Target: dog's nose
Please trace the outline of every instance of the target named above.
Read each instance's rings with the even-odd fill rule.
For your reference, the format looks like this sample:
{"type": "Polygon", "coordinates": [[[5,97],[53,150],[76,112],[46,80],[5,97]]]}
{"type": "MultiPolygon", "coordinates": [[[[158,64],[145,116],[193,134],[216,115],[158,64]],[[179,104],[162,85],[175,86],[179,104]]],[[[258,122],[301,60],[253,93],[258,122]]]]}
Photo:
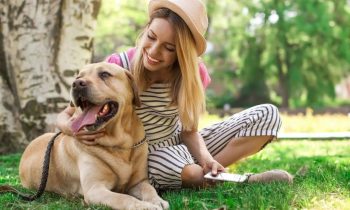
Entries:
{"type": "Polygon", "coordinates": [[[72,85],[72,86],[74,89],[79,88],[83,88],[87,86],[87,84],[84,80],[78,79],[74,81],[72,85]]]}

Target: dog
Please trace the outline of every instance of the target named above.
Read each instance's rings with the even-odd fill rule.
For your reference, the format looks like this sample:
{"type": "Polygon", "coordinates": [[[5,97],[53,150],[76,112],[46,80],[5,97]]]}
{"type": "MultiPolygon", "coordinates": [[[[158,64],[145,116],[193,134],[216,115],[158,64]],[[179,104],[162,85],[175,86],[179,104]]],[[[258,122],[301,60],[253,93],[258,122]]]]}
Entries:
{"type": "MultiPolygon", "coordinates": [[[[114,64],[104,62],[86,65],[79,73],[71,87],[72,104],[76,107],[72,124],[72,130],[77,131],[84,129],[94,131],[104,128],[107,134],[95,140],[97,145],[92,146],[84,144],[72,136],[62,134],[57,137],[51,152],[51,156],[48,181],[45,190],[57,193],[64,196],[83,195],[86,204],[103,204],[115,209],[169,209],[169,204],[158,196],[157,191],[148,183],[147,166],[148,147],[145,138],[145,134],[143,126],[134,109],[140,102],[132,75],[126,70],[114,64]]],[[[42,170],[42,164],[47,145],[54,133],[47,133],[33,140],[26,148],[21,159],[19,169],[21,183],[25,188],[38,189],[40,182],[42,170]]]]}

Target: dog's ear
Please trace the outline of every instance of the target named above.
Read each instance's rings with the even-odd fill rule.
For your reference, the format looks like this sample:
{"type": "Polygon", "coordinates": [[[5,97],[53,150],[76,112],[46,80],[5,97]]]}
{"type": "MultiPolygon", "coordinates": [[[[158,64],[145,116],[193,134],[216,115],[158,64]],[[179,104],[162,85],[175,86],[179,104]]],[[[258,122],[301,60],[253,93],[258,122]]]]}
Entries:
{"type": "Polygon", "coordinates": [[[138,93],[138,89],[136,85],[135,81],[132,75],[129,71],[125,71],[126,74],[130,82],[133,92],[133,96],[134,96],[133,100],[133,104],[138,107],[142,106],[141,105],[141,103],[140,98],[138,93]]]}

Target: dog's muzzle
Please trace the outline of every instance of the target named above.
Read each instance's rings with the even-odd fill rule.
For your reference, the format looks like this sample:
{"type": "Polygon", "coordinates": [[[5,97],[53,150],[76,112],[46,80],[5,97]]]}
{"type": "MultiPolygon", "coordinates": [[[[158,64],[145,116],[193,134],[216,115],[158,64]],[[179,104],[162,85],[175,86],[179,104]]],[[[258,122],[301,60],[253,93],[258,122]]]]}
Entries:
{"type": "Polygon", "coordinates": [[[77,78],[72,85],[72,94],[74,105],[81,108],[82,113],[76,117],[72,123],[72,127],[73,132],[77,132],[85,127],[88,130],[92,131],[97,130],[104,124],[117,114],[119,104],[115,101],[107,99],[103,102],[98,104],[91,101],[89,94],[89,89],[87,83],[83,80],[77,78]]]}
{"type": "Polygon", "coordinates": [[[78,100],[87,100],[88,96],[88,89],[87,82],[81,79],[78,79],[74,81],[72,85],[72,95],[74,102],[75,105],[77,105],[82,102],[78,100]]]}

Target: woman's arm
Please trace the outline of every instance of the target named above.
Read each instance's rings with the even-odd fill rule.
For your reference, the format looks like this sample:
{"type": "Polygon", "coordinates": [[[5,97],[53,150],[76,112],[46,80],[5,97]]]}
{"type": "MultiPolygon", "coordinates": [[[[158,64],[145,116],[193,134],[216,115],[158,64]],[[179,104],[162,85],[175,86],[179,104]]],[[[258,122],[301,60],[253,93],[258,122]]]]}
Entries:
{"type": "Polygon", "coordinates": [[[72,117],[75,111],[75,108],[69,105],[61,112],[57,115],[56,124],[57,128],[62,131],[62,133],[73,136],[73,132],[71,128],[70,127],[72,119],[72,117]]]}
{"type": "Polygon", "coordinates": [[[213,175],[217,175],[218,172],[222,172],[225,171],[225,168],[215,160],[209,152],[201,135],[196,131],[182,131],[181,136],[181,138],[183,142],[187,147],[192,155],[197,159],[199,163],[202,167],[205,174],[209,172],[210,170],[213,175]]]}

